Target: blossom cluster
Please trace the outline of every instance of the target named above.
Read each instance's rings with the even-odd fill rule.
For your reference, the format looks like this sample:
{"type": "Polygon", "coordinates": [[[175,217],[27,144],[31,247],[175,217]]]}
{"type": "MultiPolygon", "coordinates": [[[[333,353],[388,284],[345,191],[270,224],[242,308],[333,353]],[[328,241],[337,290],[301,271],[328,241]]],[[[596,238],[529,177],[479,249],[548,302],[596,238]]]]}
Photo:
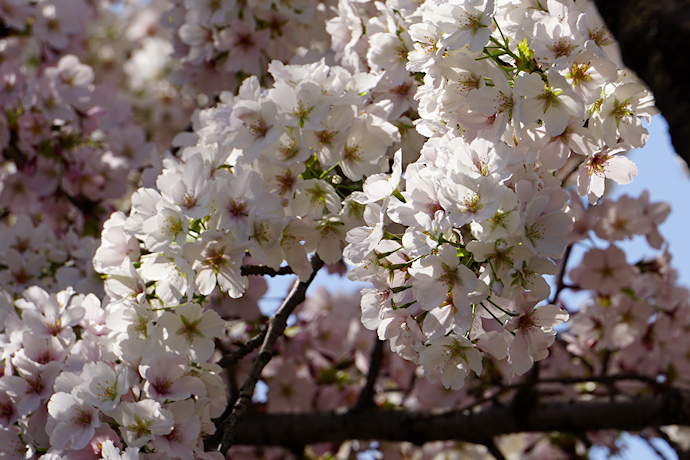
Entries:
{"type": "MultiPolygon", "coordinates": [[[[0,444],[12,458],[223,458],[204,446],[249,369],[228,356],[235,347],[242,352],[270,329],[256,304],[267,286],[255,273],[289,273],[305,284],[312,281],[315,260],[352,266],[347,278],[372,284],[359,295],[341,299],[319,292],[305,302],[261,377],[268,387],[266,407],[269,411],[328,410],[354,406],[372,361],[372,338],[383,339],[394,354],[385,353],[373,403],[403,408],[456,407],[509,397],[510,385],[540,362],[541,375],[591,378],[617,371],[685,385],[690,381],[687,289],[679,288],[667,254],[631,265],[616,243],[642,235],[655,250],[664,248],[658,228],[670,211],[668,205],[625,196],[614,202],[604,199],[607,180],[627,184],[638,171],[624,153],[646,142],[645,122],[656,112],[651,94],[622,63],[615,43],[590,1],[414,0],[310,2],[182,0],[149,2],[145,7],[105,0],[0,0],[4,36],[0,38],[0,148],[2,152],[0,249],[0,444]],[[581,309],[566,308],[559,296],[564,288],[592,293],[581,309]],[[567,265],[572,246],[592,242],[578,268],[567,265]]],[[[428,455],[461,447],[441,443],[421,449],[380,444],[385,456],[428,455]]],[[[600,396],[601,388],[560,388],[571,398],[600,396]]],[[[233,448],[231,455],[261,457],[254,449],[233,448]]],[[[464,447],[461,455],[485,455],[484,449],[464,447]]],[[[351,453],[372,446],[348,444],[351,453]]]]}
{"type": "Polygon", "coordinates": [[[278,270],[284,261],[304,280],[312,273],[307,255],[313,251],[329,264],[341,259],[341,244],[348,229],[362,222],[356,208],[341,203],[341,194],[366,175],[383,172],[382,160],[389,146],[399,139],[397,129],[387,121],[387,114],[380,104],[370,103],[364,95],[375,80],[320,63],[307,66],[285,66],[275,63],[270,67],[277,84],[270,90],[261,90],[256,77],[246,79],[236,97],[224,93],[220,106],[199,113],[196,145],[182,148],[180,160],[169,159],[154,188],[142,188],[134,193],[129,218],[117,214],[107,223],[102,242],[93,262],[102,273],[132,278],[131,282],[155,287],[156,295],[167,305],[174,306],[195,295],[208,296],[217,286],[233,298],[242,296],[246,285],[239,269],[246,252],[259,263],[278,270]],[[336,164],[340,167],[344,177],[333,174],[336,164]],[[135,271],[134,263],[142,263],[135,271]]]}
{"type": "Polygon", "coordinates": [[[481,350],[499,359],[507,357],[515,375],[522,375],[537,361],[545,358],[556,334],[553,327],[568,319],[568,314],[557,306],[540,304],[548,298],[551,290],[544,276],[557,274],[556,261],[564,254],[575,211],[564,189],[562,172],[578,167],[577,190],[594,204],[603,193],[606,178],[622,184],[631,182],[637,167],[621,153],[644,144],[647,133],[642,123],[655,112],[651,95],[620,62],[613,44],[592,4],[550,1],[536,8],[491,0],[475,2],[426,2],[407,18],[407,32],[414,45],[408,56],[407,70],[423,73],[423,83],[416,92],[419,116],[416,129],[429,138],[422,148],[420,158],[403,171],[398,161],[391,175],[370,176],[363,185],[364,195],[354,199],[365,206],[366,225],[348,232],[345,259],[356,267],[348,277],[375,284],[362,299],[362,319],[367,327],[377,330],[380,338],[390,340],[391,349],[429,370],[441,369],[444,386],[458,389],[470,371],[481,373],[481,350]]]}
{"type": "Polygon", "coordinates": [[[2,64],[0,74],[2,81],[0,125],[0,147],[3,151],[2,186],[0,204],[12,214],[31,214],[35,221],[46,221],[56,232],[65,233],[72,226],[80,235],[84,229],[93,236],[97,235],[104,214],[112,212],[115,208],[114,203],[130,192],[128,180],[137,180],[136,172],[149,163],[151,154],[157,153],[155,145],[146,140],[144,129],[132,120],[131,106],[125,98],[118,98],[113,86],[107,82],[98,82],[93,68],[77,56],[87,54],[86,45],[96,32],[86,28],[90,21],[112,21],[113,14],[104,3],[95,2],[91,5],[81,0],[67,0],[59,2],[4,2],[0,17],[6,26],[2,41],[2,64]]]}
{"type": "Polygon", "coordinates": [[[571,319],[565,339],[572,354],[592,363],[594,369],[601,365],[597,356],[605,349],[610,355],[607,372],[637,373],[687,386],[690,380],[688,372],[688,346],[685,337],[689,326],[688,313],[688,289],[677,285],[678,274],[670,266],[670,254],[665,250],[655,259],[630,263],[617,243],[635,236],[645,236],[650,246],[662,250],[662,242],[656,226],[664,221],[671,211],[666,203],[650,203],[646,191],[638,199],[624,195],[614,202],[605,201],[602,206],[590,207],[579,220],[582,224],[578,232],[571,234],[573,239],[580,240],[589,233],[584,230],[588,225],[602,244],[593,245],[584,254],[580,264],[569,271],[572,289],[591,291],[592,295],[571,319]]]}
{"type": "Polygon", "coordinates": [[[267,73],[267,65],[274,60],[285,62],[295,59],[305,62],[312,62],[324,54],[328,48],[329,37],[323,26],[328,16],[327,5],[314,1],[302,0],[290,2],[264,1],[243,1],[229,0],[220,2],[209,0],[198,1],[176,0],[166,14],[166,26],[174,31],[172,56],[180,61],[182,67],[173,73],[172,78],[202,94],[212,96],[224,91],[235,91],[244,77],[254,75],[263,80],[271,77],[267,73]]]}
{"type": "Polygon", "coordinates": [[[21,446],[11,454],[44,451],[49,459],[77,455],[92,456],[105,450],[108,442],[115,448],[136,456],[139,448],[147,444],[157,451],[176,458],[194,458],[194,451],[204,450],[198,443],[201,438],[216,431],[211,419],[221,414],[225,406],[224,385],[219,375],[219,368],[206,363],[214,351],[213,338],[222,336],[223,324],[217,314],[191,302],[178,308],[174,313],[160,309],[127,307],[136,301],[131,297],[117,296],[118,287],[111,282],[107,289],[111,301],[105,307],[95,295],[77,294],[71,287],[52,295],[37,286],[29,287],[14,304],[18,312],[9,312],[4,319],[3,375],[0,379],[4,446],[21,446]]]}

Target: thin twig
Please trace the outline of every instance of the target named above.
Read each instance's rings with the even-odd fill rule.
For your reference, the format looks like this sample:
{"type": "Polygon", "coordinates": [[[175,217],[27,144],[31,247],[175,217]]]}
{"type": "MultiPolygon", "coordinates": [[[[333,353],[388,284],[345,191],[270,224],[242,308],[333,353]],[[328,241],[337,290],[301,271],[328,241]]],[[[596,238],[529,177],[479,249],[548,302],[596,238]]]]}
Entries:
{"type": "Polygon", "coordinates": [[[402,402],[401,405],[407,401],[410,396],[411,396],[414,389],[417,377],[416,370],[412,370],[408,383],[407,387],[404,391],[402,398],[402,402]]]}
{"type": "Polygon", "coordinates": [[[564,282],[564,278],[566,271],[568,261],[574,245],[570,243],[566,248],[564,255],[562,259],[562,264],[558,273],[556,283],[556,290],[553,297],[549,302],[551,304],[555,304],[561,292],[564,288],[568,287],[564,282]]]}
{"type": "Polygon", "coordinates": [[[225,455],[233,443],[238,423],[250,406],[257,382],[263,369],[271,359],[274,346],[277,339],[284,332],[288,318],[297,306],[305,300],[307,290],[319,270],[325,263],[315,254],[312,259],[313,273],[306,282],[296,282],[283,303],[268,323],[264,340],[259,350],[259,354],[253,365],[247,378],[242,386],[238,397],[227,419],[222,421],[223,427],[223,436],[220,451],[225,455]]]}
{"type": "Polygon", "coordinates": [[[493,439],[492,440],[486,443],[485,444],[489,451],[496,459],[497,460],[506,460],[505,456],[502,453],[498,447],[493,439]]]}
{"type": "Polygon", "coordinates": [[[457,409],[457,411],[462,412],[470,411],[477,407],[494,400],[501,395],[513,390],[517,390],[526,386],[537,386],[543,384],[553,384],[570,385],[590,382],[610,385],[614,382],[624,381],[628,380],[637,381],[653,386],[660,391],[668,388],[662,383],[657,382],[654,378],[650,377],[633,374],[620,374],[618,375],[607,375],[584,377],[542,377],[538,380],[533,382],[520,382],[500,387],[500,388],[489,395],[476,400],[468,404],[457,409]]]}
{"type": "MultiPolygon", "coordinates": [[[[237,383],[235,369],[233,365],[224,366],[225,375],[228,381],[230,389],[230,400],[233,401],[237,398],[239,393],[239,389],[237,383]]],[[[224,357],[230,354],[229,350],[227,348],[226,344],[219,340],[216,340],[216,348],[221,351],[224,357]]]]}
{"type": "Polygon", "coordinates": [[[657,446],[652,443],[652,439],[647,435],[643,433],[640,436],[655,453],[663,460],[668,460],[668,457],[661,451],[657,448],[657,446]]]}
{"type": "Polygon", "coordinates": [[[652,377],[634,374],[618,374],[616,375],[605,375],[582,377],[544,377],[539,379],[536,383],[558,383],[568,385],[589,382],[607,384],[620,381],[629,380],[637,381],[651,385],[658,388],[664,388],[667,386],[662,383],[658,382],[652,377]]]}
{"type": "Polygon", "coordinates": [[[662,431],[660,427],[656,427],[655,431],[659,438],[666,442],[676,453],[679,460],[685,460],[690,458],[690,451],[683,449],[683,447],[671,439],[666,432],[662,431]]]}
{"type": "Polygon", "coordinates": [[[360,393],[357,401],[351,409],[352,410],[363,410],[373,405],[374,391],[375,384],[380,371],[383,355],[383,342],[376,336],[371,355],[368,373],[366,382],[360,393]]]}
{"type": "Polygon", "coordinates": [[[472,410],[476,407],[489,402],[495,401],[501,395],[517,388],[518,384],[514,385],[503,386],[488,396],[479,399],[459,408],[458,407],[458,411],[463,412],[472,410]]]}
{"type": "Polygon", "coordinates": [[[246,342],[238,349],[233,352],[224,355],[222,359],[217,363],[222,367],[227,367],[235,364],[262,344],[266,335],[267,327],[263,329],[256,335],[246,342]]]}

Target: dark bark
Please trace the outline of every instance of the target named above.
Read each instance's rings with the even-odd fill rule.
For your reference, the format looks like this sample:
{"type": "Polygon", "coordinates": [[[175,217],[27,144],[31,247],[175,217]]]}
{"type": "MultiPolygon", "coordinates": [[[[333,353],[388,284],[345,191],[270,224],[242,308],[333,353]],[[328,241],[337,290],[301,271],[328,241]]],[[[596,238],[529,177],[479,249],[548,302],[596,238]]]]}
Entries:
{"type": "Polygon", "coordinates": [[[454,440],[482,444],[490,444],[495,436],[524,432],[564,432],[579,433],[594,430],[611,429],[635,431],[648,427],[672,424],[690,424],[690,393],[670,391],[653,396],[645,396],[618,400],[539,403],[526,413],[516,414],[510,405],[489,407],[474,413],[467,411],[398,411],[375,408],[342,412],[322,412],[302,414],[281,414],[247,413],[238,427],[235,440],[236,444],[292,446],[326,442],[340,442],[353,439],[401,442],[406,441],[420,445],[434,440],[454,440]]]}
{"type": "Polygon", "coordinates": [[[269,321],[265,334],[259,334],[255,339],[249,341],[255,344],[260,344],[258,356],[254,362],[247,378],[241,388],[237,399],[234,403],[230,412],[226,414],[217,422],[223,428],[217,432],[222,435],[221,452],[226,453],[233,443],[237,427],[239,423],[252,404],[252,397],[261,372],[271,359],[274,346],[277,339],[283,334],[289,317],[295,309],[299,305],[305,300],[307,291],[317,273],[323,267],[324,263],[315,253],[311,261],[313,271],[308,280],[300,282],[297,280],[283,303],[269,321]],[[259,339],[263,335],[263,340],[259,339]]]}
{"type": "Polygon", "coordinates": [[[685,160],[686,164],[690,164],[690,94],[688,90],[690,71],[690,60],[688,56],[688,43],[690,43],[690,0],[594,0],[599,12],[620,45],[622,57],[626,66],[634,70],[653,92],[655,97],[657,106],[668,123],[674,149],[685,160]]]}

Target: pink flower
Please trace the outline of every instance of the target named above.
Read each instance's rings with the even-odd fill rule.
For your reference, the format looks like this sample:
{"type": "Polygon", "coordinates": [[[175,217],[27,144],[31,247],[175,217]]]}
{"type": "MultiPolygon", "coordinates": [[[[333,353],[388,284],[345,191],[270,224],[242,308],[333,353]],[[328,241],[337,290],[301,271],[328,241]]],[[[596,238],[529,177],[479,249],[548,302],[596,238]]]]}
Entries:
{"type": "Polygon", "coordinates": [[[605,250],[594,248],[585,253],[581,265],[570,271],[570,278],[582,288],[594,290],[605,295],[614,294],[626,287],[630,287],[639,273],[639,269],[627,263],[625,253],[616,246],[612,245],[605,250]]]}
{"type": "Polygon", "coordinates": [[[54,394],[48,403],[48,410],[50,417],[46,428],[49,433],[52,447],[59,449],[67,445],[74,450],[80,450],[87,446],[95,434],[95,430],[101,425],[98,411],[92,406],[68,393],[60,392],[54,394]]]}
{"type": "Polygon", "coordinates": [[[566,311],[554,305],[545,305],[535,309],[536,302],[521,300],[516,305],[517,315],[508,320],[505,325],[507,330],[514,332],[515,336],[509,348],[509,355],[508,359],[513,368],[513,374],[522,375],[530,369],[535,361],[542,360],[548,356],[548,348],[555,340],[556,332],[552,327],[566,321],[569,317],[566,311]]]}

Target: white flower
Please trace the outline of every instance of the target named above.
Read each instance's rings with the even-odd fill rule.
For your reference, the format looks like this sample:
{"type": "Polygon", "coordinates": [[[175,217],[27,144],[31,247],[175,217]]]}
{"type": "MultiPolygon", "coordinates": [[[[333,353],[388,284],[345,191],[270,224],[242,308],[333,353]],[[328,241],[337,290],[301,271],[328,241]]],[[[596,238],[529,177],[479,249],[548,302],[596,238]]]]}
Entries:
{"type": "Polygon", "coordinates": [[[402,150],[398,149],[394,155],[394,162],[391,174],[374,174],[367,177],[363,185],[363,191],[366,196],[368,201],[373,202],[381,200],[392,195],[397,190],[401,183],[402,173],[402,150]]]}
{"type": "Polygon", "coordinates": [[[237,298],[242,295],[246,287],[246,279],[241,276],[240,269],[241,263],[246,251],[246,245],[235,241],[230,237],[219,232],[204,232],[200,241],[186,244],[183,249],[185,257],[192,263],[192,269],[196,272],[195,283],[197,291],[202,295],[209,295],[215,288],[217,283],[222,291],[227,292],[230,297],[237,298]]]}
{"type": "Polygon", "coordinates": [[[145,399],[137,402],[122,402],[116,410],[113,416],[120,426],[120,431],[128,447],[142,447],[154,439],[154,436],[159,436],[168,434],[173,430],[174,422],[172,413],[168,410],[162,408],[159,402],[149,399],[145,399]]]}
{"type": "Polygon", "coordinates": [[[572,217],[561,211],[548,212],[548,207],[550,197],[545,195],[540,195],[530,201],[523,215],[524,229],[524,234],[522,238],[525,246],[536,254],[557,258],[562,255],[566,245],[565,235],[569,233],[572,228],[572,217]]]}
{"type": "Polygon", "coordinates": [[[609,148],[595,153],[591,155],[580,165],[577,178],[578,193],[582,196],[587,195],[588,199],[591,204],[595,204],[605,191],[605,179],[608,178],[619,184],[627,184],[632,182],[633,177],[637,175],[638,170],[634,162],[621,154],[628,150],[627,146],[623,145],[613,148],[609,148]]]}
{"type": "Polygon", "coordinates": [[[79,305],[84,296],[77,296],[73,289],[69,288],[56,294],[49,294],[38,286],[32,286],[23,293],[23,299],[16,300],[16,306],[23,310],[22,319],[27,327],[40,336],[48,337],[52,336],[70,340],[73,335],[71,327],[78,324],[85,314],[85,309],[79,305]]]}
{"type": "Polygon", "coordinates": [[[482,371],[482,359],[481,354],[474,344],[464,337],[452,337],[443,337],[430,343],[427,347],[420,352],[419,363],[428,373],[436,369],[440,369],[442,383],[446,388],[456,390],[463,387],[465,379],[471,370],[480,375],[482,371]]]}
{"type": "Polygon", "coordinates": [[[642,124],[643,120],[649,123],[652,115],[658,113],[658,109],[654,105],[654,100],[650,92],[641,84],[637,80],[616,86],[614,91],[605,97],[598,111],[594,111],[591,118],[592,130],[597,138],[603,138],[607,146],[614,148],[620,141],[633,147],[642,147],[645,143],[648,136],[648,131],[642,124]]]}
{"type": "Polygon", "coordinates": [[[329,105],[322,102],[321,98],[322,92],[321,86],[315,82],[307,80],[299,82],[294,87],[283,83],[277,83],[274,88],[270,91],[270,97],[276,104],[278,108],[280,121],[286,126],[314,131],[318,131],[324,128],[321,121],[330,109],[329,105]]]}
{"type": "Polygon", "coordinates": [[[469,308],[468,294],[477,287],[477,278],[473,271],[461,264],[458,258],[456,249],[449,245],[442,245],[439,249],[437,254],[432,254],[415,261],[409,269],[409,273],[413,278],[412,282],[416,289],[416,297],[422,308],[426,310],[431,310],[443,304],[448,296],[452,297],[457,308],[469,308]]]}
{"type": "Polygon", "coordinates": [[[201,421],[198,413],[195,413],[195,401],[191,399],[182,401],[177,401],[166,405],[166,408],[173,414],[175,422],[171,432],[163,436],[156,436],[151,445],[155,450],[172,458],[179,458],[183,460],[190,460],[203,457],[194,455],[201,432],[201,421]]]}
{"type": "Polygon", "coordinates": [[[445,48],[439,46],[442,34],[441,29],[436,25],[424,22],[420,23],[416,23],[411,25],[408,31],[412,40],[414,41],[414,50],[411,50],[408,54],[407,70],[414,72],[426,72],[444,52],[445,48]]]}
{"type": "Polygon", "coordinates": [[[183,245],[187,237],[189,223],[187,218],[181,212],[162,201],[159,204],[157,213],[150,217],[142,223],[141,232],[136,235],[139,239],[143,240],[145,247],[151,251],[158,251],[174,242],[179,246],[183,245]]]}
{"type": "Polygon", "coordinates": [[[112,440],[108,439],[101,444],[101,455],[103,460],[139,460],[139,448],[135,447],[127,447],[125,452],[121,452],[120,449],[115,446],[112,440]]]}
{"type": "Polygon", "coordinates": [[[158,320],[158,324],[166,330],[165,342],[169,348],[183,355],[189,355],[194,362],[205,362],[211,357],[215,349],[214,339],[223,335],[224,322],[214,310],[204,310],[200,305],[189,303],[177,307],[172,311],[165,312],[158,320]]]}
{"type": "Polygon", "coordinates": [[[163,253],[154,253],[146,255],[141,258],[141,264],[139,272],[144,280],[149,281],[156,281],[155,290],[156,294],[166,305],[173,306],[178,305],[183,297],[191,295],[194,275],[189,262],[183,257],[182,250],[178,247],[171,247],[165,249],[163,253]]]}
{"type": "Polygon", "coordinates": [[[555,72],[547,71],[548,82],[544,82],[538,73],[522,73],[515,79],[514,90],[522,99],[518,100],[519,121],[524,125],[528,125],[539,120],[543,122],[549,135],[556,136],[562,133],[568,124],[570,117],[574,117],[578,120],[583,121],[584,105],[580,97],[574,93],[570,86],[562,76],[555,72]]]}
{"type": "Polygon", "coordinates": [[[133,261],[138,259],[140,253],[139,242],[130,235],[125,232],[124,227],[126,218],[123,212],[118,211],[112,214],[110,218],[105,222],[101,236],[101,244],[94,255],[93,264],[96,271],[100,273],[109,273],[112,269],[121,265],[127,257],[133,261]]]}
{"type": "Polygon", "coordinates": [[[594,290],[603,294],[608,295],[620,292],[623,288],[631,286],[639,273],[638,267],[627,263],[625,253],[615,245],[610,245],[606,250],[595,248],[590,249],[584,256],[581,265],[570,271],[570,278],[582,288],[594,290]]]}
{"type": "Polygon", "coordinates": [[[419,352],[427,338],[420,328],[414,317],[412,317],[406,309],[399,309],[395,310],[390,309],[383,311],[377,330],[378,336],[380,340],[390,340],[390,349],[406,359],[418,363],[419,361],[419,352]]]}
{"type": "Polygon", "coordinates": [[[356,227],[347,232],[346,240],[349,244],[343,252],[346,262],[355,265],[359,264],[376,246],[380,242],[384,235],[384,231],[383,226],[384,222],[385,210],[387,203],[386,201],[382,207],[373,202],[367,205],[364,212],[364,218],[367,226],[356,227]]]}
{"type": "Polygon", "coordinates": [[[448,213],[448,219],[455,228],[459,228],[470,222],[480,222],[491,218],[498,210],[500,203],[500,197],[505,193],[512,193],[492,177],[485,177],[473,178],[462,173],[452,174],[449,180],[443,181],[441,192],[438,197],[440,204],[448,213]]]}
{"type": "Polygon", "coordinates": [[[169,203],[176,206],[183,215],[191,219],[200,219],[208,215],[209,211],[206,207],[210,199],[213,187],[213,183],[209,179],[210,175],[209,164],[205,162],[201,154],[197,153],[188,158],[184,165],[180,165],[180,169],[166,169],[163,174],[158,177],[156,184],[160,191],[163,198],[169,203]]]}
{"type": "Polygon", "coordinates": [[[325,212],[332,213],[338,213],[341,208],[341,201],[335,190],[330,184],[323,180],[317,179],[310,179],[302,182],[298,185],[295,197],[292,203],[292,209],[296,216],[303,217],[308,217],[312,219],[317,219],[322,217],[325,212]]]}
{"type": "Polygon", "coordinates": [[[120,401],[122,396],[129,391],[131,384],[129,380],[129,369],[125,367],[114,369],[106,363],[101,361],[86,363],[80,375],[83,382],[74,388],[73,393],[75,396],[108,414],[112,413],[120,401]]]}
{"type": "Polygon", "coordinates": [[[470,51],[475,52],[481,51],[488,41],[491,34],[491,25],[495,11],[494,0],[459,1],[440,2],[432,8],[425,9],[424,18],[425,22],[430,22],[439,26],[444,35],[441,40],[441,45],[450,49],[456,49],[467,45],[470,51]]]}
{"type": "Polygon", "coordinates": [[[374,115],[368,114],[360,114],[353,122],[350,130],[345,139],[343,148],[339,155],[339,164],[345,176],[357,182],[364,176],[369,176],[382,171],[380,163],[390,145],[400,140],[400,135],[397,128],[390,123],[374,115]]]}
{"type": "Polygon", "coordinates": [[[188,368],[187,360],[179,355],[161,354],[145,358],[139,366],[139,373],[145,380],[143,391],[146,396],[162,403],[166,401],[179,401],[187,399],[192,395],[205,395],[206,391],[205,387],[200,379],[187,374],[188,368]]]}

